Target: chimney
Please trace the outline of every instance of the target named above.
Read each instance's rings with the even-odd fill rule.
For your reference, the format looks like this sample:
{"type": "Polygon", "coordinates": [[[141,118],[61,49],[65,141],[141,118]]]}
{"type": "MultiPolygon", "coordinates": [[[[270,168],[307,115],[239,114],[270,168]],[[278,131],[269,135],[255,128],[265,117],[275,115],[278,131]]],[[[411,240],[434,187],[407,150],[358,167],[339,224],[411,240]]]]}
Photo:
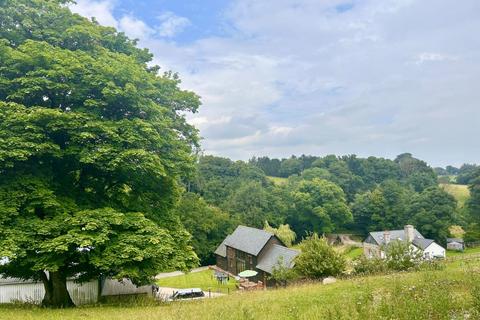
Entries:
{"type": "Polygon", "coordinates": [[[415,236],[414,235],[414,227],[411,225],[405,225],[404,228],[405,238],[406,238],[405,240],[409,242],[409,243],[413,241],[415,236]]]}
{"type": "Polygon", "coordinates": [[[390,234],[390,232],[388,231],[384,231],[384,239],[385,245],[388,245],[391,239],[390,234]]]}

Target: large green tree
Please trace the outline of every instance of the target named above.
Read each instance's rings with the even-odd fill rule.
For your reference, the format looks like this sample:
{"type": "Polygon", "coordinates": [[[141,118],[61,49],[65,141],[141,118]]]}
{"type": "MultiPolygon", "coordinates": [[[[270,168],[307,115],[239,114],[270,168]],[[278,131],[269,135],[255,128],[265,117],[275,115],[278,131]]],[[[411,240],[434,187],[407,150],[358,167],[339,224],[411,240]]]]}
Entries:
{"type": "Polygon", "coordinates": [[[298,235],[303,235],[307,232],[328,233],[343,227],[352,221],[352,215],[345,199],[345,194],[340,187],[329,181],[316,178],[310,181],[301,180],[288,187],[290,189],[289,198],[290,206],[287,221],[298,235]]]}
{"type": "Polygon", "coordinates": [[[75,275],[80,282],[100,276],[131,279],[136,284],[148,283],[158,271],[173,269],[188,269],[198,261],[190,245],[190,238],[172,209],[179,197],[178,181],[194,167],[193,151],[197,144],[197,131],[185,122],[184,113],[197,111],[200,99],[193,93],[179,89],[179,80],[175,74],[158,75],[158,68],[149,66],[151,55],[145,50],[136,48],[135,43],[114,29],[104,27],[70,12],[62,0],[0,0],[0,256],[9,262],[0,267],[2,275],[41,280],[45,287],[44,306],[66,306],[73,304],[66,288],[66,279],[75,275]]]}
{"type": "Polygon", "coordinates": [[[196,194],[187,192],[183,195],[179,204],[175,210],[180,217],[183,224],[187,230],[192,236],[192,244],[203,265],[214,264],[215,262],[214,252],[216,248],[224,239],[236,226],[236,221],[229,214],[214,206],[210,205],[202,198],[196,194]]]}
{"type": "Polygon", "coordinates": [[[446,239],[449,235],[448,228],[456,222],[456,218],[455,215],[457,206],[457,202],[454,197],[438,187],[431,187],[426,189],[422,192],[413,196],[407,210],[410,216],[409,220],[425,237],[434,239],[441,243],[445,243],[446,239]]]}

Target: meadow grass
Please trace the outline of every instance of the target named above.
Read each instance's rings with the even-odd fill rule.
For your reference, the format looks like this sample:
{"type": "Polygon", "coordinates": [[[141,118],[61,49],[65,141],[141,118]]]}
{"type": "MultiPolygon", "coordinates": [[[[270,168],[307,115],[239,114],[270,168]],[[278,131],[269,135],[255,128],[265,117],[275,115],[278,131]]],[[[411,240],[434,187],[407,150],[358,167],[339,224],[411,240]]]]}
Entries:
{"type": "Polygon", "coordinates": [[[212,290],[212,292],[233,292],[236,288],[235,281],[232,277],[226,284],[219,284],[217,280],[213,276],[214,273],[213,270],[204,270],[199,272],[187,273],[183,275],[174,276],[157,280],[157,284],[162,287],[183,288],[200,288],[205,291],[212,290]]]}
{"type": "Polygon", "coordinates": [[[459,207],[463,207],[465,203],[470,197],[470,193],[469,189],[467,185],[449,184],[440,184],[440,187],[447,192],[453,196],[457,200],[458,204],[459,207]]]}
{"type": "Polygon", "coordinates": [[[279,186],[284,185],[286,184],[288,179],[286,178],[281,177],[267,176],[267,179],[271,181],[276,185],[279,186]]]}
{"type": "Polygon", "coordinates": [[[0,319],[24,320],[49,319],[55,320],[64,319],[120,319],[163,319],[220,319],[224,320],[237,319],[398,319],[480,319],[480,262],[476,259],[447,262],[445,270],[408,272],[392,274],[341,279],[334,284],[324,285],[316,283],[299,285],[275,290],[237,293],[219,298],[163,304],[147,303],[142,305],[120,306],[104,305],[79,307],[74,309],[58,310],[41,309],[37,307],[9,305],[0,307],[0,319]]]}

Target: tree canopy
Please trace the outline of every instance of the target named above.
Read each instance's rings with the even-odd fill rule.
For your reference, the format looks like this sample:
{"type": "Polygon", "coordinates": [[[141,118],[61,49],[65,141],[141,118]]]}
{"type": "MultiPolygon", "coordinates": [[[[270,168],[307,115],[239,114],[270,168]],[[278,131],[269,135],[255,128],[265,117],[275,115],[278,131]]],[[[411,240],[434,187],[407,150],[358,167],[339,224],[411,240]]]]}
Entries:
{"type": "Polygon", "coordinates": [[[172,210],[180,195],[180,179],[190,174],[195,166],[193,152],[198,144],[197,130],[185,122],[184,112],[195,112],[200,104],[198,96],[179,88],[180,81],[174,73],[158,74],[158,68],[147,66],[152,56],[146,50],[136,48],[134,42],[112,28],[106,28],[70,12],[62,1],[30,0],[1,0],[0,6],[0,146],[0,255],[10,261],[0,269],[3,275],[43,280],[46,291],[44,305],[69,306],[72,302],[66,290],[66,278],[76,275],[81,282],[101,275],[117,278],[129,278],[136,284],[147,283],[159,271],[173,269],[188,269],[196,264],[197,258],[190,245],[190,237],[172,210]]]}

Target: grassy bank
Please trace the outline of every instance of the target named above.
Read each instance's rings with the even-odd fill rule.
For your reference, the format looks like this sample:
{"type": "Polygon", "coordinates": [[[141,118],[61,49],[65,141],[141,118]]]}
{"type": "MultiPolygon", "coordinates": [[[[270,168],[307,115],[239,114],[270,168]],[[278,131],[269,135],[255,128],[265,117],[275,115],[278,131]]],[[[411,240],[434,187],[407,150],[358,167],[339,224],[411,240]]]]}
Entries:
{"type": "Polygon", "coordinates": [[[219,298],[197,301],[172,303],[167,305],[108,306],[108,305],[84,307],[68,310],[49,310],[16,306],[0,306],[0,319],[121,319],[267,319],[465,319],[478,319],[480,315],[476,312],[480,305],[480,262],[476,259],[462,261],[457,261],[447,264],[446,270],[416,272],[382,276],[373,276],[342,280],[330,285],[310,284],[284,289],[263,292],[239,293],[219,298]]]}
{"type": "Polygon", "coordinates": [[[442,188],[447,192],[453,196],[454,196],[458,203],[458,207],[463,207],[465,203],[469,198],[470,196],[470,192],[467,185],[449,184],[440,184],[441,188],[442,188]]]}

